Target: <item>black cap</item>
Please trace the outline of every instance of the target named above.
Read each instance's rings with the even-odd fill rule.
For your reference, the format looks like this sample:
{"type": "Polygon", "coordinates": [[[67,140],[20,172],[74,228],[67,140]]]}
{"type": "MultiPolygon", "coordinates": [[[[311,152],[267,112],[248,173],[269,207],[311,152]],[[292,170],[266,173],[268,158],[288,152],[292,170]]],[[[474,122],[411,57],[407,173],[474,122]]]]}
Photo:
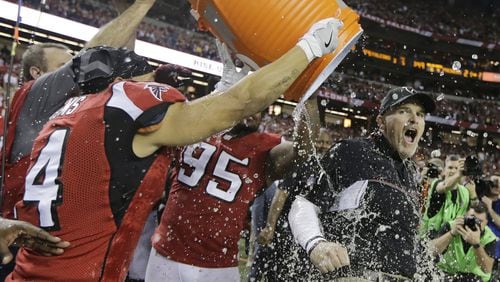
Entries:
{"type": "Polygon", "coordinates": [[[379,110],[379,114],[382,115],[386,113],[390,109],[401,104],[406,101],[410,100],[415,100],[421,104],[426,113],[431,113],[435,110],[436,106],[435,102],[433,97],[429,95],[422,92],[419,92],[414,89],[410,87],[399,87],[389,90],[383,99],[379,110]]]}
{"type": "Polygon", "coordinates": [[[146,58],[138,55],[136,53],[125,48],[116,48],[104,46],[99,46],[85,50],[74,58],[72,67],[75,74],[75,80],[83,94],[96,93],[107,88],[109,84],[113,82],[117,77],[128,78],[145,74],[153,71],[153,69],[148,63],[146,58]]]}

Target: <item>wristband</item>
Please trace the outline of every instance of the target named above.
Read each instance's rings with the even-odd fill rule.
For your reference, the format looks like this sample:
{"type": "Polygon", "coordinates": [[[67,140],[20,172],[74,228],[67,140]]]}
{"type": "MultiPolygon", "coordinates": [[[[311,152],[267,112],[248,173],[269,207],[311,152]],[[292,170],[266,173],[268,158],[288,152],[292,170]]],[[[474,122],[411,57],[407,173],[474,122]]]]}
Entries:
{"type": "Polygon", "coordinates": [[[324,237],[320,236],[316,236],[312,238],[306,243],[305,248],[308,255],[309,256],[312,251],[318,244],[322,242],[326,242],[326,240],[324,237]]]}
{"type": "Polygon", "coordinates": [[[481,247],[481,246],[478,242],[478,244],[471,245],[473,246],[473,248],[477,249],[481,247]]]}
{"type": "Polygon", "coordinates": [[[304,51],[308,61],[309,62],[322,55],[320,53],[318,56],[318,52],[319,51],[315,50],[319,48],[315,48],[314,44],[311,43],[310,40],[302,39],[302,37],[296,45],[298,46],[304,51]]]}

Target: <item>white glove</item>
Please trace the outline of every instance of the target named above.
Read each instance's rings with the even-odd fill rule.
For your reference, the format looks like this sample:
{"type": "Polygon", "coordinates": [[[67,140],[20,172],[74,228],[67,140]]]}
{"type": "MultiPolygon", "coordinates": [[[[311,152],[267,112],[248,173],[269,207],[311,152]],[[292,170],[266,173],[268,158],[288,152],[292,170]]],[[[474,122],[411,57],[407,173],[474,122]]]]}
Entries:
{"type": "Polygon", "coordinates": [[[333,18],[326,18],[314,24],[303,37],[299,39],[297,45],[303,49],[310,63],[314,59],[322,56],[332,52],[335,50],[338,44],[338,37],[339,29],[344,25],[340,20],[333,18]]]}
{"type": "Polygon", "coordinates": [[[222,43],[220,40],[216,39],[216,43],[219,55],[222,61],[223,65],[223,71],[222,76],[219,82],[215,86],[215,91],[222,92],[226,90],[236,83],[240,80],[247,75],[250,70],[250,67],[246,65],[239,71],[237,71],[236,67],[225,43],[222,43]]]}

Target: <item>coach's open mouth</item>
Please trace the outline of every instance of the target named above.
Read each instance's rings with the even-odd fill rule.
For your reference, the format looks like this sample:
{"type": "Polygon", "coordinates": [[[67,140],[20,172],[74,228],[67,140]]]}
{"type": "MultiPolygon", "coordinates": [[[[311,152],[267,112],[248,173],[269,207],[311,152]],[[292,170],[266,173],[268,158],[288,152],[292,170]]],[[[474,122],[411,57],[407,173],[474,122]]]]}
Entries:
{"type": "Polygon", "coordinates": [[[414,143],[417,135],[417,130],[413,128],[409,128],[404,131],[404,139],[407,143],[412,144],[414,143]]]}

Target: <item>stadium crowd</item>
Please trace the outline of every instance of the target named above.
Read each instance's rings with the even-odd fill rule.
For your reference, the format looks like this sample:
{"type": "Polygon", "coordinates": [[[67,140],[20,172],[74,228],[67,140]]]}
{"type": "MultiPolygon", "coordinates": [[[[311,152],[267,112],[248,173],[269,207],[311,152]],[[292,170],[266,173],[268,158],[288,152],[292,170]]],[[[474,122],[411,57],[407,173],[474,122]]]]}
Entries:
{"type": "MultiPolygon", "coordinates": [[[[358,1],[354,0],[346,2],[360,12],[375,16],[419,29],[436,33],[443,40],[452,37],[458,37],[495,43],[499,41],[498,25],[499,11],[485,7],[471,9],[458,6],[447,6],[444,0],[441,6],[429,2],[392,0],[381,3],[374,1],[358,1]],[[458,13],[462,15],[461,21],[457,21],[455,17],[458,13]],[[477,20],[484,17],[488,17],[488,21],[477,20]],[[394,11],[390,15],[386,11],[394,11]]],[[[149,16],[151,20],[142,24],[139,30],[138,38],[149,42],[211,59],[217,59],[217,54],[213,37],[197,30],[195,21],[189,14],[188,2],[174,1],[175,5],[167,1],[158,3],[162,9],[156,9],[150,12],[149,16]]],[[[46,12],[94,26],[100,26],[111,19],[116,13],[111,5],[105,1],[87,0],[81,1],[47,0],[41,9],[46,12]]],[[[458,58],[463,66],[468,68],[496,71],[500,68],[498,64],[493,66],[486,58],[458,58]]],[[[29,0],[24,2],[26,6],[39,9],[39,1],[29,0]]],[[[443,53],[442,63],[449,62],[450,67],[457,58],[449,58],[443,53]]],[[[420,59],[424,59],[429,56],[422,54],[414,54],[420,59]]],[[[385,46],[387,51],[396,50],[391,46],[385,46]]]]}
{"type": "MultiPolygon", "coordinates": [[[[451,94],[439,92],[427,91],[437,98],[440,107],[433,115],[452,120],[465,121],[490,125],[497,125],[499,121],[497,113],[500,109],[500,102],[496,99],[489,100],[477,99],[472,99],[465,97],[461,97],[457,95],[458,93],[451,94]]],[[[353,99],[365,100],[378,103],[387,91],[387,90],[395,86],[382,82],[384,78],[378,77],[378,81],[371,80],[359,75],[355,76],[342,74],[334,74],[327,81],[329,90],[338,95],[346,96],[353,99]]],[[[415,83],[408,85],[419,89],[415,83]]]]}
{"type": "Polygon", "coordinates": [[[500,39],[499,28],[500,16],[499,11],[487,6],[481,6],[481,4],[473,5],[470,3],[466,6],[453,5],[453,1],[419,1],[415,0],[409,1],[394,0],[382,1],[377,1],[347,0],[346,3],[360,12],[379,17],[383,19],[416,28],[422,31],[429,31],[445,38],[454,38],[458,37],[482,41],[490,43],[497,43],[500,39]],[[488,21],[479,20],[486,17],[488,21]],[[460,14],[460,18],[456,17],[460,14]]]}
{"type": "MultiPolygon", "coordinates": [[[[417,154],[417,159],[426,161],[431,158],[431,152],[438,149],[442,152],[442,158],[447,155],[456,154],[463,156],[468,156],[476,152],[483,166],[483,169],[487,175],[498,173],[500,169],[500,155],[497,148],[490,148],[486,145],[483,151],[477,151],[477,147],[468,145],[465,139],[460,142],[453,143],[441,140],[433,143],[424,138],[417,154]]],[[[293,137],[294,125],[292,114],[283,113],[276,115],[266,113],[263,119],[260,127],[262,131],[279,134],[291,139],[293,137]]],[[[336,142],[345,139],[350,139],[358,137],[365,137],[369,135],[370,130],[362,126],[350,127],[344,127],[342,123],[334,124],[329,123],[325,125],[325,130],[330,136],[333,142],[336,142]]]]}
{"type": "MultiPolygon", "coordinates": [[[[500,122],[497,114],[500,109],[500,102],[496,100],[471,99],[464,97],[457,98],[452,94],[434,93],[430,92],[436,97],[440,106],[434,114],[439,117],[451,120],[464,121],[488,125],[496,125],[500,122]]],[[[330,91],[335,94],[355,99],[363,100],[378,103],[387,91],[394,86],[383,82],[384,78],[379,76],[371,79],[377,79],[377,81],[358,75],[354,76],[345,74],[335,73],[327,81],[325,90],[330,91]]],[[[3,78],[1,87],[5,88],[8,74],[8,62],[10,55],[6,46],[2,46],[6,50],[0,57],[0,74],[3,78]]],[[[14,90],[20,82],[19,76],[21,69],[19,63],[15,63],[11,79],[11,84],[14,90]]],[[[177,44],[188,44],[192,41],[185,41],[177,44]]],[[[420,89],[415,84],[407,85],[420,89]]],[[[139,37],[141,32],[139,30],[139,37]]]]}
{"type": "MultiPolygon", "coordinates": [[[[137,38],[152,43],[210,59],[218,59],[215,44],[215,40],[212,36],[196,31],[196,27],[194,19],[183,10],[179,11],[179,9],[168,6],[161,10],[162,13],[151,11],[151,18],[147,21],[145,21],[139,26],[137,38]],[[181,29],[179,26],[186,27],[181,29]],[[167,14],[163,13],[165,10],[167,14]]],[[[115,9],[106,1],[90,1],[92,0],[78,1],[50,0],[40,7],[40,1],[29,0],[24,2],[26,6],[35,9],[41,8],[41,11],[49,13],[93,26],[100,26],[104,23],[109,22],[116,14],[115,9]]]]}

